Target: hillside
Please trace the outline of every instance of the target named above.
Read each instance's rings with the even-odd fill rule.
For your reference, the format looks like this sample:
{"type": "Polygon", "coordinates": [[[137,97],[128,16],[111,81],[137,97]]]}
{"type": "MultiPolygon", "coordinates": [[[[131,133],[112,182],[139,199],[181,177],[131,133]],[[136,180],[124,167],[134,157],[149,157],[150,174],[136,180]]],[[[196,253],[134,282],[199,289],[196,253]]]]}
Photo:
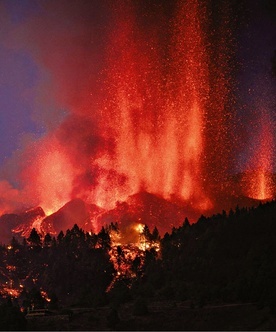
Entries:
{"type": "MultiPolygon", "coordinates": [[[[22,244],[14,238],[9,246],[0,246],[1,262],[0,271],[2,303],[10,295],[26,313],[31,308],[41,308],[46,307],[53,311],[55,317],[45,321],[58,321],[58,315],[67,314],[66,326],[71,330],[109,328],[128,330],[130,325],[135,330],[174,329],[178,330],[201,329],[223,330],[236,329],[275,329],[276,325],[273,319],[276,303],[276,247],[276,201],[261,204],[255,208],[238,208],[208,217],[201,216],[197,223],[192,224],[186,219],[184,224],[161,237],[156,229],[152,231],[146,226],[139,233],[139,243],[128,244],[119,244],[120,226],[113,224],[104,228],[98,233],[86,233],[76,225],[65,234],[61,232],[56,238],[49,235],[42,240],[34,229],[29,238],[22,244]]],[[[28,327],[37,330],[36,321],[28,319],[28,327]]],[[[54,322],[52,328],[53,331],[58,329],[54,322]]]]}

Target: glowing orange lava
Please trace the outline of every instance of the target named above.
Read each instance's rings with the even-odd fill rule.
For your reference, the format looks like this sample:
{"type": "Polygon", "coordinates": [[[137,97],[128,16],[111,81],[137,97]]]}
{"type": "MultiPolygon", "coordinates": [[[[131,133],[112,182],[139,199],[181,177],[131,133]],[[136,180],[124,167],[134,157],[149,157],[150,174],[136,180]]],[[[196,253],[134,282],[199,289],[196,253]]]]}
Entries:
{"type": "Polygon", "coordinates": [[[109,252],[110,258],[116,272],[115,273],[112,281],[105,292],[109,292],[113,287],[116,281],[122,278],[126,278],[134,280],[137,276],[138,271],[143,267],[145,259],[145,254],[146,250],[154,250],[157,255],[160,251],[160,239],[147,239],[143,233],[145,225],[139,223],[132,226],[137,234],[136,238],[136,242],[132,243],[127,243],[123,244],[120,242],[121,236],[120,231],[117,232],[113,230],[110,234],[111,236],[111,248],[109,252]],[[135,270],[133,268],[133,264],[135,260],[139,259],[139,263],[135,270]]]}
{"type": "Polygon", "coordinates": [[[40,192],[41,206],[44,207],[45,213],[48,214],[56,210],[70,200],[70,195],[72,184],[73,172],[68,166],[70,165],[67,159],[61,152],[57,151],[52,151],[47,155],[46,155],[43,161],[38,174],[38,184],[41,189],[40,192]]]}
{"type": "MultiPolygon", "coordinates": [[[[110,62],[108,70],[109,93],[104,112],[104,119],[109,119],[107,132],[113,134],[116,138],[116,154],[110,158],[101,158],[97,161],[100,166],[116,170],[121,174],[126,174],[128,187],[115,185],[109,182],[108,195],[118,198],[124,199],[129,195],[137,192],[142,189],[169,198],[174,195],[190,203],[196,208],[207,210],[213,205],[205,192],[203,180],[203,164],[204,160],[206,99],[208,94],[208,61],[206,57],[206,44],[202,24],[205,19],[205,13],[199,5],[197,0],[191,0],[184,4],[180,3],[176,10],[176,17],[170,28],[174,32],[169,50],[170,57],[163,65],[161,59],[161,51],[158,41],[158,35],[154,32],[148,36],[148,31],[138,28],[137,18],[132,13],[132,8],[120,8],[118,15],[117,26],[112,36],[109,56],[110,62]]],[[[102,189],[107,181],[101,181],[102,189]]],[[[99,196],[100,191],[96,190],[95,196],[99,196]]]]}
{"type": "Polygon", "coordinates": [[[244,177],[245,189],[246,194],[250,197],[256,199],[260,200],[264,200],[271,199],[274,194],[274,189],[272,176],[273,170],[273,135],[272,122],[267,112],[263,111],[261,114],[261,123],[259,133],[257,132],[255,137],[258,141],[257,145],[253,151],[248,167],[244,177]]]}
{"type": "MultiPolygon", "coordinates": [[[[46,215],[49,215],[57,210],[71,199],[71,195],[74,176],[77,174],[63,148],[57,140],[53,138],[43,143],[39,148],[31,169],[29,183],[30,189],[36,196],[38,203],[43,209],[46,215]]],[[[38,219],[37,226],[39,226],[39,221],[38,219]]]]}
{"type": "MultiPolygon", "coordinates": [[[[95,204],[105,210],[115,209],[117,202],[123,202],[136,193],[147,192],[180,205],[193,214],[210,213],[217,207],[218,187],[223,185],[227,171],[233,168],[228,166],[231,154],[231,124],[235,112],[231,97],[234,38],[231,34],[233,27],[231,6],[226,2],[214,7],[212,1],[191,0],[181,1],[172,1],[169,13],[162,4],[153,4],[136,1],[117,1],[106,4],[108,22],[105,26],[102,44],[99,48],[101,60],[97,64],[93,64],[94,54],[98,49],[89,30],[89,39],[79,37],[87,34],[86,24],[75,21],[73,38],[64,38],[63,29],[48,40],[48,45],[55,45],[55,52],[44,52],[44,43],[40,45],[41,37],[35,39],[41,48],[42,59],[38,59],[52,74],[56,82],[56,100],[66,106],[66,116],[42,141],[25,182],[30,184],[27,192],[36,197],[36,204],[40,204],[48,216],[73,198],[80,198],[88,204],[95,204]],[[70,50],[73,44],[73,50],[64,56],[63,50],[70,50]],[[77,77],[75,85],[73,73],[77,77]]],[[[258,181],[264,188],[268,188],[266,176],[262,175],[258,181]]],[[[257,169],[266,174],[267,168],[261,161],[257,169]]],[[[92,222],[97,230],[97,215],[92,222]]],[[[39,228],[41,223],[37,220],[34,225],[39,228]]],[[[267,196],[262,188],[262,197],[267,196]]],[[[173,219],[167,227],[172,227],[173,219]]]]}

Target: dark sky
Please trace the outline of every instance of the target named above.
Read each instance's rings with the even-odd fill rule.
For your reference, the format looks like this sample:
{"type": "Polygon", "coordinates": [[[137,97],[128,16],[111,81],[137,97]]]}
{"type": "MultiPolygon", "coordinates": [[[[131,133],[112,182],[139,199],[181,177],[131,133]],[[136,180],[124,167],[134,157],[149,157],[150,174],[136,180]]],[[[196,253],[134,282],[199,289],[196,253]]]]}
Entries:
{"type": "MultiPolygon", "coordinates": [[[[29,22],[32,22],[31,30],[37,27],[38,31],[34,38],[39,38],[40,32],[42,40],[45,36],[50,40],[50,34],[55,34],[55,28],[59,29],[63,29],[65,24],[68,24],[68,34],[71,35],[74,28],[74,22],[65,22],[66,18],[59,24],[59,17],[55,17],[54,10],[46,14],[47,9],[41,6],[43,4],[47,8],[47,3],[55,3],[55,1],[17,0],[4,0],[0,2],[1,15],[1,23],[0,64],[1,72],[0,81],[1,87],[0,94],[0,165],[18,149],[22,148],[26,140],[39,138],[63,120],[68,111],[63,107],[62,103],[58,103],[56,99],[53,95],[53,81],[52,74],[45,65],[39,59],[38,50],[41,46],[37,46],[35,41],[30,40],[29,22]],[[44,29],[48,29],[45,23],[47,19],[51,22],[53,19],[53,26],[49,26],[49,33],[44,29]],[[44,18],[44,26],[39,26],[40,16],[44,18]]],[[[105,24],[105,18],[97,14],[97,12],[101,14],[102,1],[94,1],[95,12],[89,17],[98,25],[100,20],[105,24]]],[[[61,1],[57,1],[57,13],[62,11],[62,5],[69,11],[67,2],[61,1]]],[[[47,49],[46,57],[51,54],[52,49],[47,49]]],[[[63,55],[66,57],[66,48],[63,55]]],[[[40,39],[37,44],[41,43],[40,39]]],[[[61,34],[60,31],[56,34],[61,34]]],[[[88,1],[81,1],[84,3],[88,1]]]]}
{"type": "Polygon", "coordinates": [[[2,21],[0,52],[0,59],[1,73],[0,82],[1,86],[0,95],[0,140],[1,144],[0,157],[0,163],[9,158],[16,149],[20,148],[20,142],[25,134],[41,135],[44,129],[32,120],[33,102],[35,95],[34,87],[37,83],[39,73],[37,66],[33,60],[31,54],[24,49],[18,50],[9,44],[8,37],[12,29],[23,20],[27,18],[29,14],[32,10],[31,1],[2,1],[1,5],[1,23],[2,21]]]}
{"type": "MultiPolygon", "coordinates": [[[[276,76],[273,77],[272,66],[272,59],[276,46],[276,6],[272,5],[273,1],[255,1],[249,0],[246,7],[248,11],[243,28],[239,34],[237,55],[241,65],[237,79],[238,83],[238,88],[236,93],[239,104],[238,114],[240,126],[245,132],[244,140],[245,145],[243,150],[240,151],[240,162],[237,169],[242,170],[245,162],[249,159],[249,155],[258,143],[259,138],[256,133],[260,124],[260,115],[263,111],[268,112],[271,118],[273,128],[275,133],[276,125],[276,101],[275,97],[276,93],[276,76]]],[[[275,155],[274,157],[274,170],[275,168],[275,155]]]]}

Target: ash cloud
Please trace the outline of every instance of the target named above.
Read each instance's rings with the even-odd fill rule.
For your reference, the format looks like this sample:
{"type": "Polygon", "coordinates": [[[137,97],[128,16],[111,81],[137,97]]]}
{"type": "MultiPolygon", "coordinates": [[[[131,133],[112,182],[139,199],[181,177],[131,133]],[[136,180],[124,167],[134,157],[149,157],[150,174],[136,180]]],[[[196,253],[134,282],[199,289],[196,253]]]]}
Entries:
{"type": "MultiPolygon", "coordinates": [[[[32,109],[31,121],[36,123],[40,128],[38,135],[29,134],[27,127],[22,134],[22,144],[14,154],[0,169],[1,191],[1,205],[4,210],[21,206],[25,201],[28,205],[41,203],[41,198],[52,193],[53,199],[64,201],[76,197],[87,198],[93,203],[93,195],[89,194],[98,186],[97,196],[100,200],[105,195],[107,201],[117,200],[117,191],[121,190],[126,198],[131,192],[127,177],[119,172],[129,172],[132,162],[125,167],[116,167],[115,144],[119,145],[115,132],[109,132],[113,122],[112,113],[116,113],[116,103],[112,88],[108,89],[105,85],[115,86],[120,79],[127,95],[135,85],[147,80],[146,89],[141,88],[143,100],[145,91],[151,95],[147,107],[135,110],[131,115],[137,127],[143,127],[148,114],[156,112],[155,120],[160,117],[158,104],[159,96],[167,89],[163,80],[168,74],[170,59],[169,51],[171,39],[168,23],[173,16],[177,1],[170,2],[153,0],[144,2],[101,0],[97,1],[59,0],[28,0],[21,2],[4,0],[0,4],[1,29],[0,34],[3,47],[10,52],[17,54],[24,54],[33,64],[34,83],[24,89],[23,84],[16,76],[17,83],[23,91],[21,98],[32,109]],[[124,31],[118,32],[118,27],[127,23],[128,8],[133,6],[136,11],[132,13],[135,20],[134,24],[129,26],[129,36],[120,44],[120,38],[124,36],[124,31]],[[132,75],[132,65],[139,58],[136,72],[139,79],[128,82],[128,75],[132,75]],[[162,82],[158,90],[151,80],[155,75],[155,69],[162,82]],[[155,37],[141,42],[137,35],[149,36],[155,27],[155,37]],[[127,47],[132,44],[133,48],[122,54],[119,44],[127,47]],[[154,65],[153,74],[147,74],[150,65],[154,65]],[[153,51],[152,56],[143,56],[149,49],[153,51]],[[120,68],[112,68],[113,60],[120,68]],[[124,73],[127,65],[130,69],[128,73],[124,73]],[[56,171],[62,173],[55,178],[56,171]],[[104,101],[111,95],[110,101],[104,101]]],[[[219,170],[219,175],[224,176],[228,166],[221,172],[221,156],[218,152],[222,144],[228,161],[236,155],[232,151],[228,124],[224,124],[227,130],[221,131],[218,136],[215,121],[209,121],[208,137],[219,137],[215,146],[215,141],[211,138],[204,157],[210,161],[210,168],[219,170]]],[[[222,63],[215,63],[213,70],[213,104],[220,107],[219,102],[224,100],[218,98],[216,86],[220,86],[220,77],[229,74],[224,57],[230,49],[229,37],[224,41],[225,33],[220,28],[212,34],[219,37],[212,54],[216,54],[222,40],[226,48],[221,55],[222,63]]],[[[215,173],[206,175],[208,184],[216,177],[215,173]]],[[[121,149],[122,158],[129,157],[123,145],[121,149]]],[[[227,80],[223,89],[227,90],[230,84],[227,80]]],[[[128,151],[132,152],[137,140],[133,139],[134,144],[128,151]]],[[[210,104],[215,117],[216,107],[210,104]]],[[[121,123],[115,125],[119,132],[121,123]]],[[[134,152],[132,159],[139,158],[134,152]]],[[[135,191],[139,186],[134,182],[135,191]]],[[[218,17],[225,17],[217,12],[218,17]]],[[[225,91],[225,101],[228,91],[225,91]]],[[[135,173],[135,169],[129,173],[135,173]]]]}
{"type": "MultiPolygon", "coordinates": [[[[1,182],[1,205],[6,212],[21,205],[24,199],[28,204],[38,204],[40,200],[40,193],[44,188],[36,177],[43,159],[47,153],[54,153],[55,149],[71,163],[70,167],[76,171],[73,176],[71,192],[67,196],[77,195],[82,185],[84,190],[95,186],[98,174],[103,171],[93,164],[94,160],[100,156],[103,151],[107,151],[111,156],[114,146],[114,142],[106,140],[101,133],[99,117],[101,102],[104,93],[102,87],[104,73],[105,53],[105,42],[109,27],[109,20],[111,13],[109,7],[109,1],[73,1],[35,0],[25,4],[28,10],[24,11],[24,6],[17,9],[7,1],[1,3],[2,21],[1,38],[7,50],[14,52],[27,54],[36,68],[36,84],[23,96],[32,110],[31,120],[39,124],[43,129],[42,137],[25,144],[1,167],[0,178],[6,179],[1,182]]],[[[47,165],[52,168],[51,159],[47,165]]],[[[29,136],[26,131],[22,136],[29,136]]]]}

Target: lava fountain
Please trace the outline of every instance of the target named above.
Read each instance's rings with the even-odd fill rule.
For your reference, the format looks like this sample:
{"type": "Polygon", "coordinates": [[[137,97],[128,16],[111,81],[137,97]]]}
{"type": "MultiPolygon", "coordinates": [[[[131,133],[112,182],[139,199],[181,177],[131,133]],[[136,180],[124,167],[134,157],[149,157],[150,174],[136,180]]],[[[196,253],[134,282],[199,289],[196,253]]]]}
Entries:
{"type": "Polygon", "coordinates": [[[108,74],[108,98],[103,112],[105,120],[109,119],[106,131],[115,137],[116,147],[114,156],[104,156],[97,160],[101,167],[114,169],[127,176],[129,189],[123,192],[124,188],[108,186],[114,199],[125,197],[142,189],[166,198],[176,197],[189,203],[197,209],[206,210],[212,206],[204,187],[204,176],[206,176],[204,168],[206,108],[206,102],[208,98],[209,82],[207,42],[203,27],[206,22],[205,8],[196,0],[192,0],[180,3],[176,6],[176,14],[169,26],[159,27],[159,31],[150,23],[146,28],[138,24],[135,9],[131,5],[120,7],[115,16],[116,25],[110,40],[108,74]],[[164,28],[171,37],[169,44],[160,43],[161,35],[164,28]]]}
{"type": "Polygon", "coordinates": [[[259,132],[257,132],[255,136],[256,140],[251,158],[248,163],[248,167],[243,180],[245,193],[249,197],[260,200],[264,200],[271,199],[274,193],[272,174],[273,174],[273,150],[274,144],[273,129],[272,120],[269,115],[267,111],[262,111],[260,118],[260,125],[259,132]]]}
{"type": "Polygon", "coordinates": [[[118,201],[126,201],[129,196],[144,191],[181,204],[199,215],[214,208],[218,194],[218,187],[223,181],[231,154],[229,140],[229,99],[231,68],[230,64],[232,39],[231,34],[230,13],[222,5],[215,6],[212,0],[196,0],[174,1],[170,4],[157,1],[144,2],[125,0],[115,2],[106,0],[102,9],[109,17],[104,23],[90,24],[96,9],[92,1],[67,5],[49,1],[42,9],[44,20],[37,16],[26,29],[31,50],[35,55],[37,63],[52,74],[54,94],[57,103],[66,109],[66,118],[56,124],[42,140],[32,166],[25,170],[27,187],[46,212],[54,211],[71,199],[78,198],[108,210],[113,209],[118,201]],[[102,40],[96,36],[99,31],[104,31],[102,40]],[[40,29],[33,29],[39,25],[40,29]]]}
{"type": "MultiPolygon", "coordinates": [[[[207,199],[205,195],[202,183],[204,140],[204,127],[206,112],[206,105],[205,101],[208,94],[208,63],[206,53],[206,42],[202,27],[206,15],[203,10],[199,5],[197,1],[191,1],[178,6],[178,12],[174,26],[174,35],[171,49],[172,59],[172,66],[169,86],[170,86],[167,106],[169,114],[173,114],[175,120],[174,125],[175,127],[173,131],[177,133],[176,141],[177,149],[177,164],[174,176],[174,181],[180,181],[173,184],[177,191],[184,200],[189,200],[194,199],[197,204],[201,204],[201,208],[207,203],[207,199]]],[[[172,187],[167,189],[172,192],[172,187]]]]}

